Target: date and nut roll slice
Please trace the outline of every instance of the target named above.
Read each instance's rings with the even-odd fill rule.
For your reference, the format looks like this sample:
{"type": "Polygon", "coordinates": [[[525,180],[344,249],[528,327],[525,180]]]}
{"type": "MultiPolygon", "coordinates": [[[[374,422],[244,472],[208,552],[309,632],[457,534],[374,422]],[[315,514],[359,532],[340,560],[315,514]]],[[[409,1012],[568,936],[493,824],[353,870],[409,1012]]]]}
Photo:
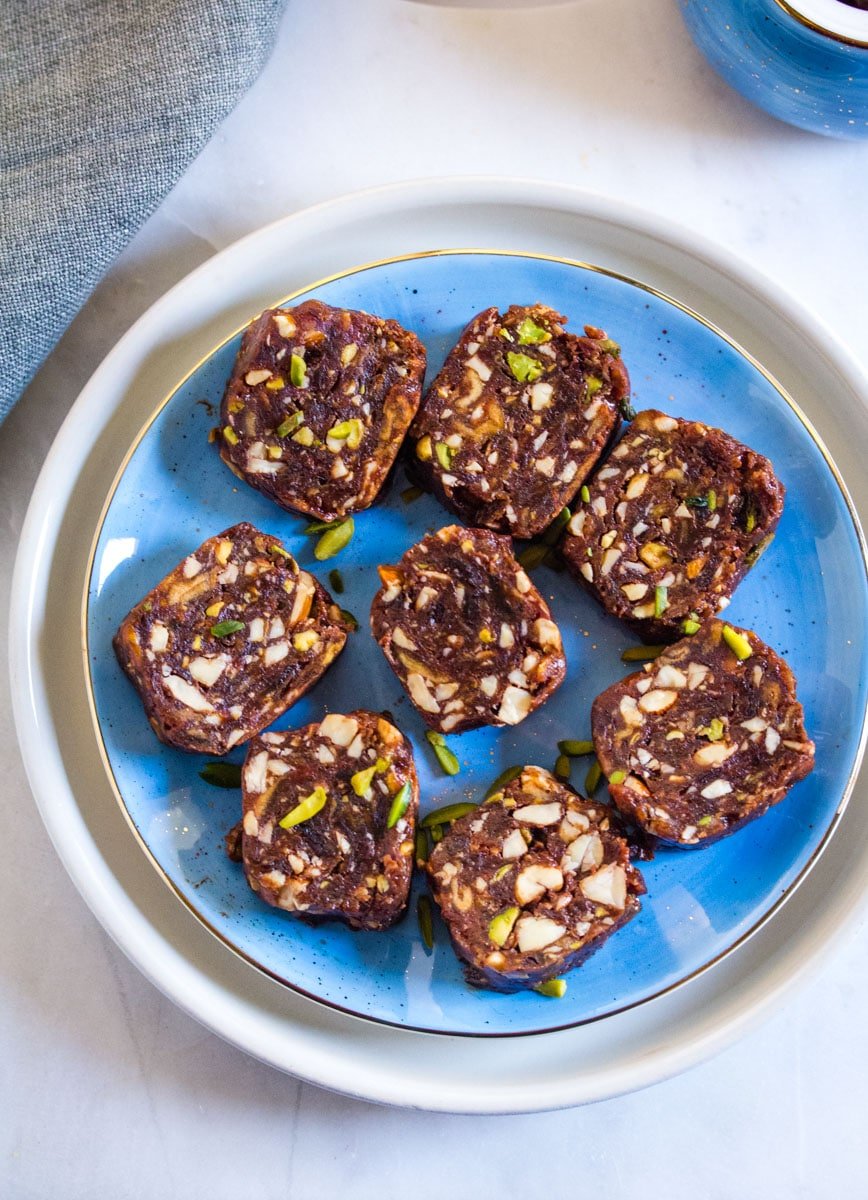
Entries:
{"type": "Polygon", "coordinates": [[[571,500],[619,425],[619,409],[629,396],[629,379],[616,344],[601,331],[586,325],[584,338],[564,331],[565,317],[542,305],[510,307],[504,315],[493,307],[479,314],[466,329],[428,390],[411,430],[413,474],[451,510],[468,523],[526,539],[540,533],[571,500]]]}
{"type": "Polygon", "coordinates": [[[217,444],[222,458],[234,473],[285,508],[330,521],[368,508],[380,492],[419,404],[426,361],[425,350],[418,338],[395,322],[358,311],[337,309],[312,299],[294,308],[267,310],[247,329],[223,399],[217,444]]]}
{"type": "Polygon", "coordinates": [[[113,640],[119,661],[139,693],[151,725],[161,741],[184,750],[221,755],[267,726],[315,684],[346,644],[347,624],[328,592],[283,549],[281,542],[242,522],[209,539],[189,555],[126,616],[113,640]]]}
{"type": "Polygon", "coordinates": [[[625,621],[647,642],[668,642],[697,629],[702,621],[725,608],[735,587],[771,539],[783,509],[784,490],[768,460],[718,429],[651,410],[639,413],[602,467],[589,479],[584,501],[570,520],[560,549],[572,575],[591,592],[608,613],[625,621]]]}
{"type": "Polygon", "coordinates": [[[806,734],[802,707],[796,698],[795,681],[789,666],[754,633],[711,619],[696,635],[684,638],[643,669],[614,684],[595,699],[591,713],[594,745],[614,803],[626,817],[652,836],[683,846],[703,846],[735,831],[779,802],[793,785],[812,771],[815,746],[806,734]]]}
{"type": "Polygon", "coordinates": [[[428,726],[441,732],[460,732],[486,725],[516,725],[542,704],[562,682],[566,668],[560,633],[542,596],[513,557],[510,539],[485,530],[450,526],[428,536],[407,551],[397,565],[378,568],[382,584],[372,603],[371,628],[389,663],[428,726]]]}
{"type": "Polygon", "coordinates": [[[266,903],[309,918],[338,918],[357,930],[383,930],[394,924],[406,910],[412,873],[418,786],[411,746],[398,729],[379,714],[357,710],[347,715],[331,713],[318,723],[283,732],[267,732],[251,743],[243,770],[242,862],[249,885],[266,903]]]}
{"type": "Polygon", "coordinates": [[[607,807],[582,798],[543,769],[528,765],[520,775],[473,812],[455,821],[430,855],[427,869],[432,889],[470,984],[508,992],[536,986],[577,967],[640,910],[639,895],[646,891],[641,876],[631,864],[627,843],[607,807]]]}

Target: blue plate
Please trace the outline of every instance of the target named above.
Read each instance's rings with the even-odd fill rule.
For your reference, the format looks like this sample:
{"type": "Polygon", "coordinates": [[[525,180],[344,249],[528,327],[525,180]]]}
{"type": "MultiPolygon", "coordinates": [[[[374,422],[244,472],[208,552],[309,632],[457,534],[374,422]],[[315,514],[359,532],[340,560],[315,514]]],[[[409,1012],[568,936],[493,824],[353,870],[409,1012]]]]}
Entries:
{"type": "MultiPolygon", "coordinates": [[[[849,795],[861,749],[868,671],[863,630],[868,627],[866,569],[858,527],[834,468],[802,416],[763,369],[704,320],[644,286],[592,267],[526,255],[448,251],[353,270],[299,295],[394,318],[417,333],[428,347],[430,379],[469,318],[487,306],[541,301],[569,315],[573,328],[598,324],[622,344],[637,408],[652,407],[717,425],[772,459],[788,491],[777,540],[737,591],[728,614],[735,623],[754,629],[790,661],[797,677],[808,730],[817,743],[816,769],[776,809],[738,834],[702,851],[661,850],[642,870],[649,890],[640,915],[574,974],[563,1000],[482,992],[467,987],[443,926],[436,923],[434,953],[425,950],[414,917],[417,879],[409,917],[387,934],[354,934],[339,924],[311,927],[261,903],[223,852],[223,835],[240,817],[239,794],[208,786],[197,775],[205,760],[166,748],[153,736],[136,694],[114,660],[111,636],[134,603],[203,539],[244,518],[283,539],[304,567],[322,575],[339,565],[347,586],[340,602],[357,615],[361,628],[321,682],[275,725],[280,729],[316,720],[327,710],[390,709],[416,748],[424,810],[452,801],[478,798],[499,771],[517,762],[553,766],[558,738],[587,738],[592,698],[626,671],[619,654],[635,639],[564,576],[542,567],[534,573],[564,634],[568,680],[543,708],[515,729],[478,731],[449,739],[463,765],[455,779],[439,774],[416,714],[368,632],[368,609],[378,585],[375,564],[396,561],[409,545],[452,519],[430,496],[405,504],[400,470],[380,504],[356,518],[356,536],[337,560],[318,565],[301,519],[286,513],[232,476],[206,441],[241,335],[215,350],[174,392],[149,424],[120,472],[99,532],[87,592],[86,634],[96,719],[118,796],[147,853],[182,900],[220,939],[263,971],[322,1002],[377,1021],[423,1030],[476,1036],[532,1033],[594,1020],[660,995],[719,960],[770,915],[817,857],[849,795]]],[[[586,763],[578,761],[572,783],[581,790],[586,763]]]]}

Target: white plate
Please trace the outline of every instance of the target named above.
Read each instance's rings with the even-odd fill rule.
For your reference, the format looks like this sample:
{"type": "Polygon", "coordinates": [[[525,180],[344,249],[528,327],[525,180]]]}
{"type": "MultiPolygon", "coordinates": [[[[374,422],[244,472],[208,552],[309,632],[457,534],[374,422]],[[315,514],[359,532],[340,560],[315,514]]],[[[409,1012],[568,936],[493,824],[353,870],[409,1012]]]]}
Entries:
{"type": "Polygon", "coordinates": [[[864,511],[868,492],[860,449],[868,445],[867,382],[828,332],[765,279],[700,239],[604,198],[561,187],[518,181],[424,181],[368,192],[307,210],[252,235],[207,262],[150,309],[109,355],[85,389],[59,434],[33,495],[16,566],[11,621],[13,694],[23,755],[44,821],[67,869],[99,920],[142,971],[172,999],[223,1037],[284,1070],[349,1094],[391,1103],[451,1111],[498,1112],[539,1110],[590,1101],[647,1085],[707,1057],[775,1007],[798,980],[816,969],[823,951],[868,890],[868,826],[859,819],[859,789],[826,853],[793,898],[762,931],[711,972],[656,1002],[578,1029],[537,1038],[467,1042],[380,1028],[322,1008],[264,978],[221,946],[178,905],[137,848],[107,784],[87,714],[76,608],[69,598],[80,590],[98,512],[123,453],[158,399],[215,343],[274,298],[353,264],[430,247],[501,246],[586,259],[644,280],[707,315],[763,362],[804,407],[855,489],[856,506],[864,511]]]}

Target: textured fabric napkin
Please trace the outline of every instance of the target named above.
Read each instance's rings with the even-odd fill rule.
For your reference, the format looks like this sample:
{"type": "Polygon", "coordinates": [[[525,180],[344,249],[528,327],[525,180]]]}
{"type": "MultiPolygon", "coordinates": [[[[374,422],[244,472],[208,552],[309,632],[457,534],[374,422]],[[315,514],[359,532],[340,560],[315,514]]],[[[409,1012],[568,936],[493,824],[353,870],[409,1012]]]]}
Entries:
{"type": "Polygon", "coordinates": [[[285,0],[22,0],[0,4],[0,350],[0,422],[116,255],[163,198],[256,77],[270,52],[285,0]]]}

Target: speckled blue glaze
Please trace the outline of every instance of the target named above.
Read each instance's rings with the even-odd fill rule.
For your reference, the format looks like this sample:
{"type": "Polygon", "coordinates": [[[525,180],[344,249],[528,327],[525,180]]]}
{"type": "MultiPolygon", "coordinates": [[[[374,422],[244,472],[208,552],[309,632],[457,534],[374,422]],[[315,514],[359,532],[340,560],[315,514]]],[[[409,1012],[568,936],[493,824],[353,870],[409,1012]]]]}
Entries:
{"type": "Polygon", "coordinates": [[[681,13],[697,46],[723,78],[742,95],[782,121],[828,136],[857,139],[868,137],[868,47],[852,45],[809,27],[774,0],[680,0],[681,13]]]}
{"type": "MultiPolygon", "coordinates": [[[[378,584],[376,563],[391,562],[425,533],[453,520],[430,496],[405,505],[400,470],[380,504],[356,518],[356,536],[337,560],[318,565],[303,523],[233,477],[206,441],[240,338],[217,350],[173,395],[131,457],[109,507],[97,547],[89,595],[89,656],[96,706],[109,760],[130,817],[159,866],[193,911],[249,959],[293,987],[363,1016],[413,1027],[477,1035],[531,1032],[593,1019],[653,996],[716,959],[757,924],[806,867],[835,817],[857,754],[868,685],[866,572],[854,523],[832,473],[805,427],[768,379],[720,336],[675,305],[625,281],[572,265],[529,258],[457,253],[390,264],[355,272],[311,292],[324,301],[393,317],[419,334],[429,350],[429,380],[469,318],[486,306],[542,301],[569,315],[574,328],[597,323],[620,341],[632,376],[635,404],[717,424],[773,459],[789,493],[777,540],[739,589],[729,610],[733,622],[755,629],[790,661],[798,677],[809,730],[817,744],[817,769],[765,818],[704,851],[663,850],[642,869],[649,889],[641,914],[570,978],[567,996],[559,1002],[528,993],[508,997],[467,988],[440,921],[433,955],[422,946],[413,909],[423,882],[417,878],[410,915],[388,934],[354,934],[338,923],[313,927],[265,905],[248,889],[240,868],[224,857],[223,836],[239,817],[239,793],[208,787],[197,775],[205,760],[159,744],[112,652],[111,637],[128,609],[201,540],[244,518],[283,539],[305,568],[322,576],[339,565],[347,587],[340,601],[358,616],[361,628],[321,682],[274,726],[291,727],[358,706],[390,710],[415,747],[424,810],[481,794],[502,768],[522,761],[552,767],[558,739],[588,737],[591,699],[626,670],[619,653],[635,640],[565,576],[543,567],[534,573],[563,632],[568,665],[567,681],[545,706],[515,729],[485,729],[449,739],[463,766],[455,779],[439,774],[417,716],[368,631],[367,613],[378,584]]],[[[587,761],[575,764],[573,782],[580,789],[587,761]]]]}

